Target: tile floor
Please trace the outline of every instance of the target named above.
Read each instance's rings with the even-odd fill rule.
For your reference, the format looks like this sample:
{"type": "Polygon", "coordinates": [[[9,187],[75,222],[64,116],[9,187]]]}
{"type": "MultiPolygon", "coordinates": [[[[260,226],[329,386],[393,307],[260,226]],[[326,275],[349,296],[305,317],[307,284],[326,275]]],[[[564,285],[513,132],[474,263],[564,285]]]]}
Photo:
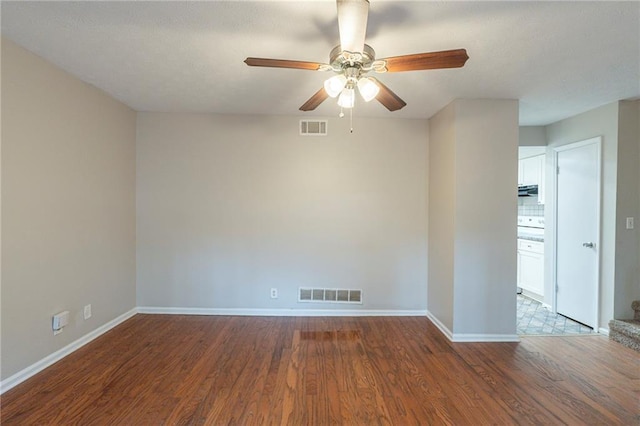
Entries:
{"type": "Polygon", "coordinates": [[[580,334],[589,334],[594,333],[592,329],[563,316],[558,314],[554,314],[539,302],[522,295],[518,293],[517,298],[517,333],[521,335],[557,335],[580,334]]]}

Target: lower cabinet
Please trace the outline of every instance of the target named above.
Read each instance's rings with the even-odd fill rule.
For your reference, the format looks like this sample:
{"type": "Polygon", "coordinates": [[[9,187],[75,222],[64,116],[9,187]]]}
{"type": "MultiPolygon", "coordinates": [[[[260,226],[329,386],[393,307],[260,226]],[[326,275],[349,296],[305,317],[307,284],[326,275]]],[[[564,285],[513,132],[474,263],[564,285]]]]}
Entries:
{"type": "Polygon", "coordinates": [[[518,287],[544,297],[544,243],[540,242],[518,239],[517,264],[517,275],[518,287]]]}

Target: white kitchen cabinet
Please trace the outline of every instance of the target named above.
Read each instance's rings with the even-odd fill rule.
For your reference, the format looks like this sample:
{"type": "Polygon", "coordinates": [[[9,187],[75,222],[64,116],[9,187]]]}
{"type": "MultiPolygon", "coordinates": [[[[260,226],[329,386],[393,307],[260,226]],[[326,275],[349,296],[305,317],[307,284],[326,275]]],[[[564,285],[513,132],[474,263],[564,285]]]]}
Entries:
{"type": "Polygon", "coordinates": [[[546,161],[546,156],[542,154],[519,160],[518,175],[518,185],[538,185],[538,204],[544,204],[545,179],[546,161]]]}
{"type": "Polygon", "coordinates": [[[518,287],[544,297],[544,243],[540,242],[518,239],[517,264],[517,275],[518,287]]]}
{"type": "Polygon", "coordinates": [[[546,170],[546,155],[541,155],[537,157],[539,157],[540,167],[540,176],[538,186],[538,204],[545,204],[545,192],[546,170]]]}
{"type": "Polygon", "coordinates": [[[519,160],[519,185],[538,185],[540,178],[540,162],[538,158],[540,156],[535,156],[519,160]]]}

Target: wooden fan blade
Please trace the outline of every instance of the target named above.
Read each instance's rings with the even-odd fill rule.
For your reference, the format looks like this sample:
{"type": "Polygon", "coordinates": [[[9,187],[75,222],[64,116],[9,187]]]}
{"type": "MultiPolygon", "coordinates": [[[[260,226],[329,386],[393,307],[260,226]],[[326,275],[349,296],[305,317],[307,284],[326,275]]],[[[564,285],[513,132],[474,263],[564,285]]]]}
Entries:
{"type": "Polygon", "coordinates": [[[400,109],[406,106],[406,102],[405,102],[399,97],[390,89],[378,80],[370,77],[377,84],[380,89],[376,99],[390,111],[395,111],[400,109]]]}
{"type": "Polygon", "coordinates": [[[397,72],[419,70],[454,68],[462,67],[469,58],[465,49],[457,49],[453,50],[424,53],[385,58],[387,72],[397,72]]]}
{"type": "Polygon", "coordinates": [[[270,59],[266,58],[259,58],[247,57],[244,62],[248,65],[251,66],[267,67],[284,68],[296,69],[313,70],[319,70],[322,64],[321,63],[300,61],[290,60],[270,59]]]}
{"type": "Polygon", "coordinates": [[[323,87],[304,103],[299,109],[302,111],[310,111],[314,110],[324,101],[328,98],[328,94],[323,87]]]}
{"type": "Polygon", "coordinates": [[[339,32],[340,38],[341,50],[354,53],[363,52],[368,18],[369,4],[369,0],[337,0],[337,5],[339,32]]]}

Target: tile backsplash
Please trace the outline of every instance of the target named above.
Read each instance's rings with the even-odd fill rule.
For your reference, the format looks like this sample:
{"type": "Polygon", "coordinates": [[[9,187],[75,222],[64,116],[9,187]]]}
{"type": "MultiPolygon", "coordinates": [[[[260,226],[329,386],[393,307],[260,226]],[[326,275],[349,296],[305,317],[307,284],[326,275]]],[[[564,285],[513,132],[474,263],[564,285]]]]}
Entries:
{"type": "Polygon", "coordinates": [[[518,197],[518,216],[544,216],[544,204],[538,204],[538,197],[518,197]]]}

